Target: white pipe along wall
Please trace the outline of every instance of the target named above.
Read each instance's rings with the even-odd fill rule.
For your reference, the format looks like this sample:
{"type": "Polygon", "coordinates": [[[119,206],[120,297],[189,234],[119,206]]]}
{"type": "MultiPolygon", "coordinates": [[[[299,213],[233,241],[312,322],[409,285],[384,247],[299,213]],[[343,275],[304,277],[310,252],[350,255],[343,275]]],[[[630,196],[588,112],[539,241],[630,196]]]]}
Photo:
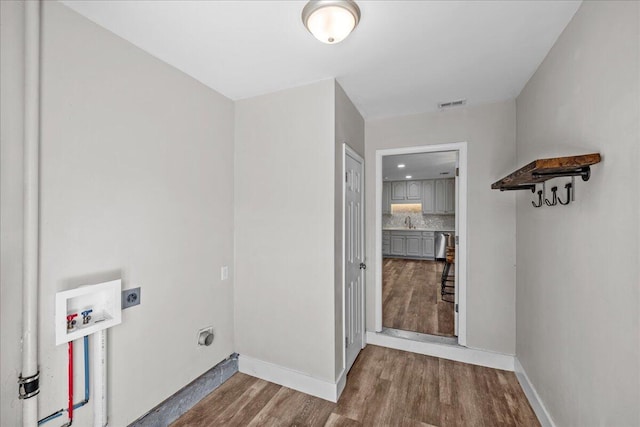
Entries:
{"type": "MultiPolygon", "coordinates": [[[[23,276],[23,301],[22,366],[21,378],[27,379],[38,375],[37,323],[39,266],[39,164],[40,88],[40,0],[26,2],[25,17],[25,49],[24,118],[24,253],[23,276]]],[[[38,389],[23,398],[23,426],[28,427],[38,426],[38,389]]]]}
{"type": "Polygon", "coordinates": [[[107,328],[94,333],[92,337],[93,345],[93,410],[94,427],[105,427],[107,424],[107,370],[106,362],[107,346],[107,328]]]}

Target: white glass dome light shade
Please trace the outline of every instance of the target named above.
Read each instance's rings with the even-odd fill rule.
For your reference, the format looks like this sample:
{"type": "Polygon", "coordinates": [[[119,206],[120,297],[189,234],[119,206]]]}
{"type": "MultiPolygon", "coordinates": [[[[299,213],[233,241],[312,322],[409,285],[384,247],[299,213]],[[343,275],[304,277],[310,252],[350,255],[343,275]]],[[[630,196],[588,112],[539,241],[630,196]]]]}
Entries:
{"type": "Polygon", "coordinates": [[[324,43],[331,44],[338,43],[345,39],[358,24],[360,17],[360,10],[356,3],[352,0],[311,0],[304,8],[302,12],[302,19],[304,24],[311,33],[319,40],[324,43]]]}
{"type": "Polygon", "coordinates": [[[307,21],[307,26],[310,32],[319,40],[325,43],[330,44],[338,43],[346,38],[355,26],[355,19],[351,13],[345,9],[335,6],[326,6],[312,13],[307,21]]]}

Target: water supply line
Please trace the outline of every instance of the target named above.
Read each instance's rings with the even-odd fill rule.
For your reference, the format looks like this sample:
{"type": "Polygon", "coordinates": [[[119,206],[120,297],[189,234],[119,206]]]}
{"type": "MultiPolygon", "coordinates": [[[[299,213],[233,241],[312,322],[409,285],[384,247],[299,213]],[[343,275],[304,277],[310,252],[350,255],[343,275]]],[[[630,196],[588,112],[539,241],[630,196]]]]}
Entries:
{"type": "Polygon", "coordinates": [[[25,1],[25,38],[24,65],[25,69],[24,90],[24,229],[23,256],[23,302],[22,325],[22,368],[19,380],[19,396],[23,403],[22,419],[24,427],[36,427],[38,422],[38,404],[39,382],[37,336],[38,309],[39,253],[39,161],[40,119],[40,20],[41,4],[39,0],[25,1]]]}
{"type": "MultiPolygon", "coordinates": [[[[75,404],[73,404],[72,409],[75,410],[85,405],[89,402],[90,398],[90,394],[89,359],[89,349],[88,336],[85,336],[83,340],[84,354],[84,400],[81,401],[75,404]]],[[[38,421],[38,425],[41,425],[47,422],[59,417],[63,415],[65,411],[67,412],[70,410],[63,408],[42,419],[38,421]]],[[[64,425],[70,425],[69,423],[64,425]]]]}
{"type": "Polygon", "coordinates": [[[83,341],[84,345],[84,373],[85,379],[84,396],[84,400],[74,406],[74,409],[76,409],[83,406],[89,402],[90,397],[89,362],[88,336],[85,336],[83,341]]]}

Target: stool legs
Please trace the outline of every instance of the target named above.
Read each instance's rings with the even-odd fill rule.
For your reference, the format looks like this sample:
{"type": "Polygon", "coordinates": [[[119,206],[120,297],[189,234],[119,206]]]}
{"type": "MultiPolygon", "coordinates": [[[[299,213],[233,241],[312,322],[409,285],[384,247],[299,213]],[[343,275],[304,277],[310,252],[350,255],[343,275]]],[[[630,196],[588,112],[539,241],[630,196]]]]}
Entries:
{"type": "Polygon", "coordinates": [[[455,295],[455,292],[449,290],[449,288],[453,288],[455,291],[455,278],[452,274],[450,277],[452,263],[445,261],[442,273],[441,280],[441,294],[442,300],[448,302],[453,303],[454,301],[447,298],[446,296],[455,295]],[[452,283],[454,284],[447,284],[452,283]]]}

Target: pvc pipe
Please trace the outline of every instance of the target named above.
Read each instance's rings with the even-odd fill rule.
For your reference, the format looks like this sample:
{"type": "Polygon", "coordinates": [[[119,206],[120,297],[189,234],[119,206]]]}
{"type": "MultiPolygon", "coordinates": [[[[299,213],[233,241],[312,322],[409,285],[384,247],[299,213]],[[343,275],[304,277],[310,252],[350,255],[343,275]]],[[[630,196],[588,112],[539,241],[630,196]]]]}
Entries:
{"type": "Polygon", "coordinates": [[[69,341],[68,344],[68,410],[67,408],[69,422],[68,425],[71,425],[73,420],[73,406],[74,408],[73,399],[73,384],[74,380],[73,375],[73,341],[69,341]]]}
{"type": "MultiPolygon", "coordinates": [[[[21,376],[25,378],[36,375],[38,371],[37,354],[37,333],[38,285],[39,273],[38,266],[39,244],[39,175],[40,75],[40,0],[25,1],[25,47],[24,114],[24,232],[23,265],[22,369],[21,376]]],[[[38,395],[23,400],[23,427],[36,427],[38,422],[38,395]]]]}
{"type": "Polygon", "coordinates": [[[94,380],[93,383],[93,399],[94,427],[105,427],[107,424],[107,370],[106,362],[107,346],[107,330],[101,330],[94,333],[93,346],[94,352],[93,363],[94,380]]]}

